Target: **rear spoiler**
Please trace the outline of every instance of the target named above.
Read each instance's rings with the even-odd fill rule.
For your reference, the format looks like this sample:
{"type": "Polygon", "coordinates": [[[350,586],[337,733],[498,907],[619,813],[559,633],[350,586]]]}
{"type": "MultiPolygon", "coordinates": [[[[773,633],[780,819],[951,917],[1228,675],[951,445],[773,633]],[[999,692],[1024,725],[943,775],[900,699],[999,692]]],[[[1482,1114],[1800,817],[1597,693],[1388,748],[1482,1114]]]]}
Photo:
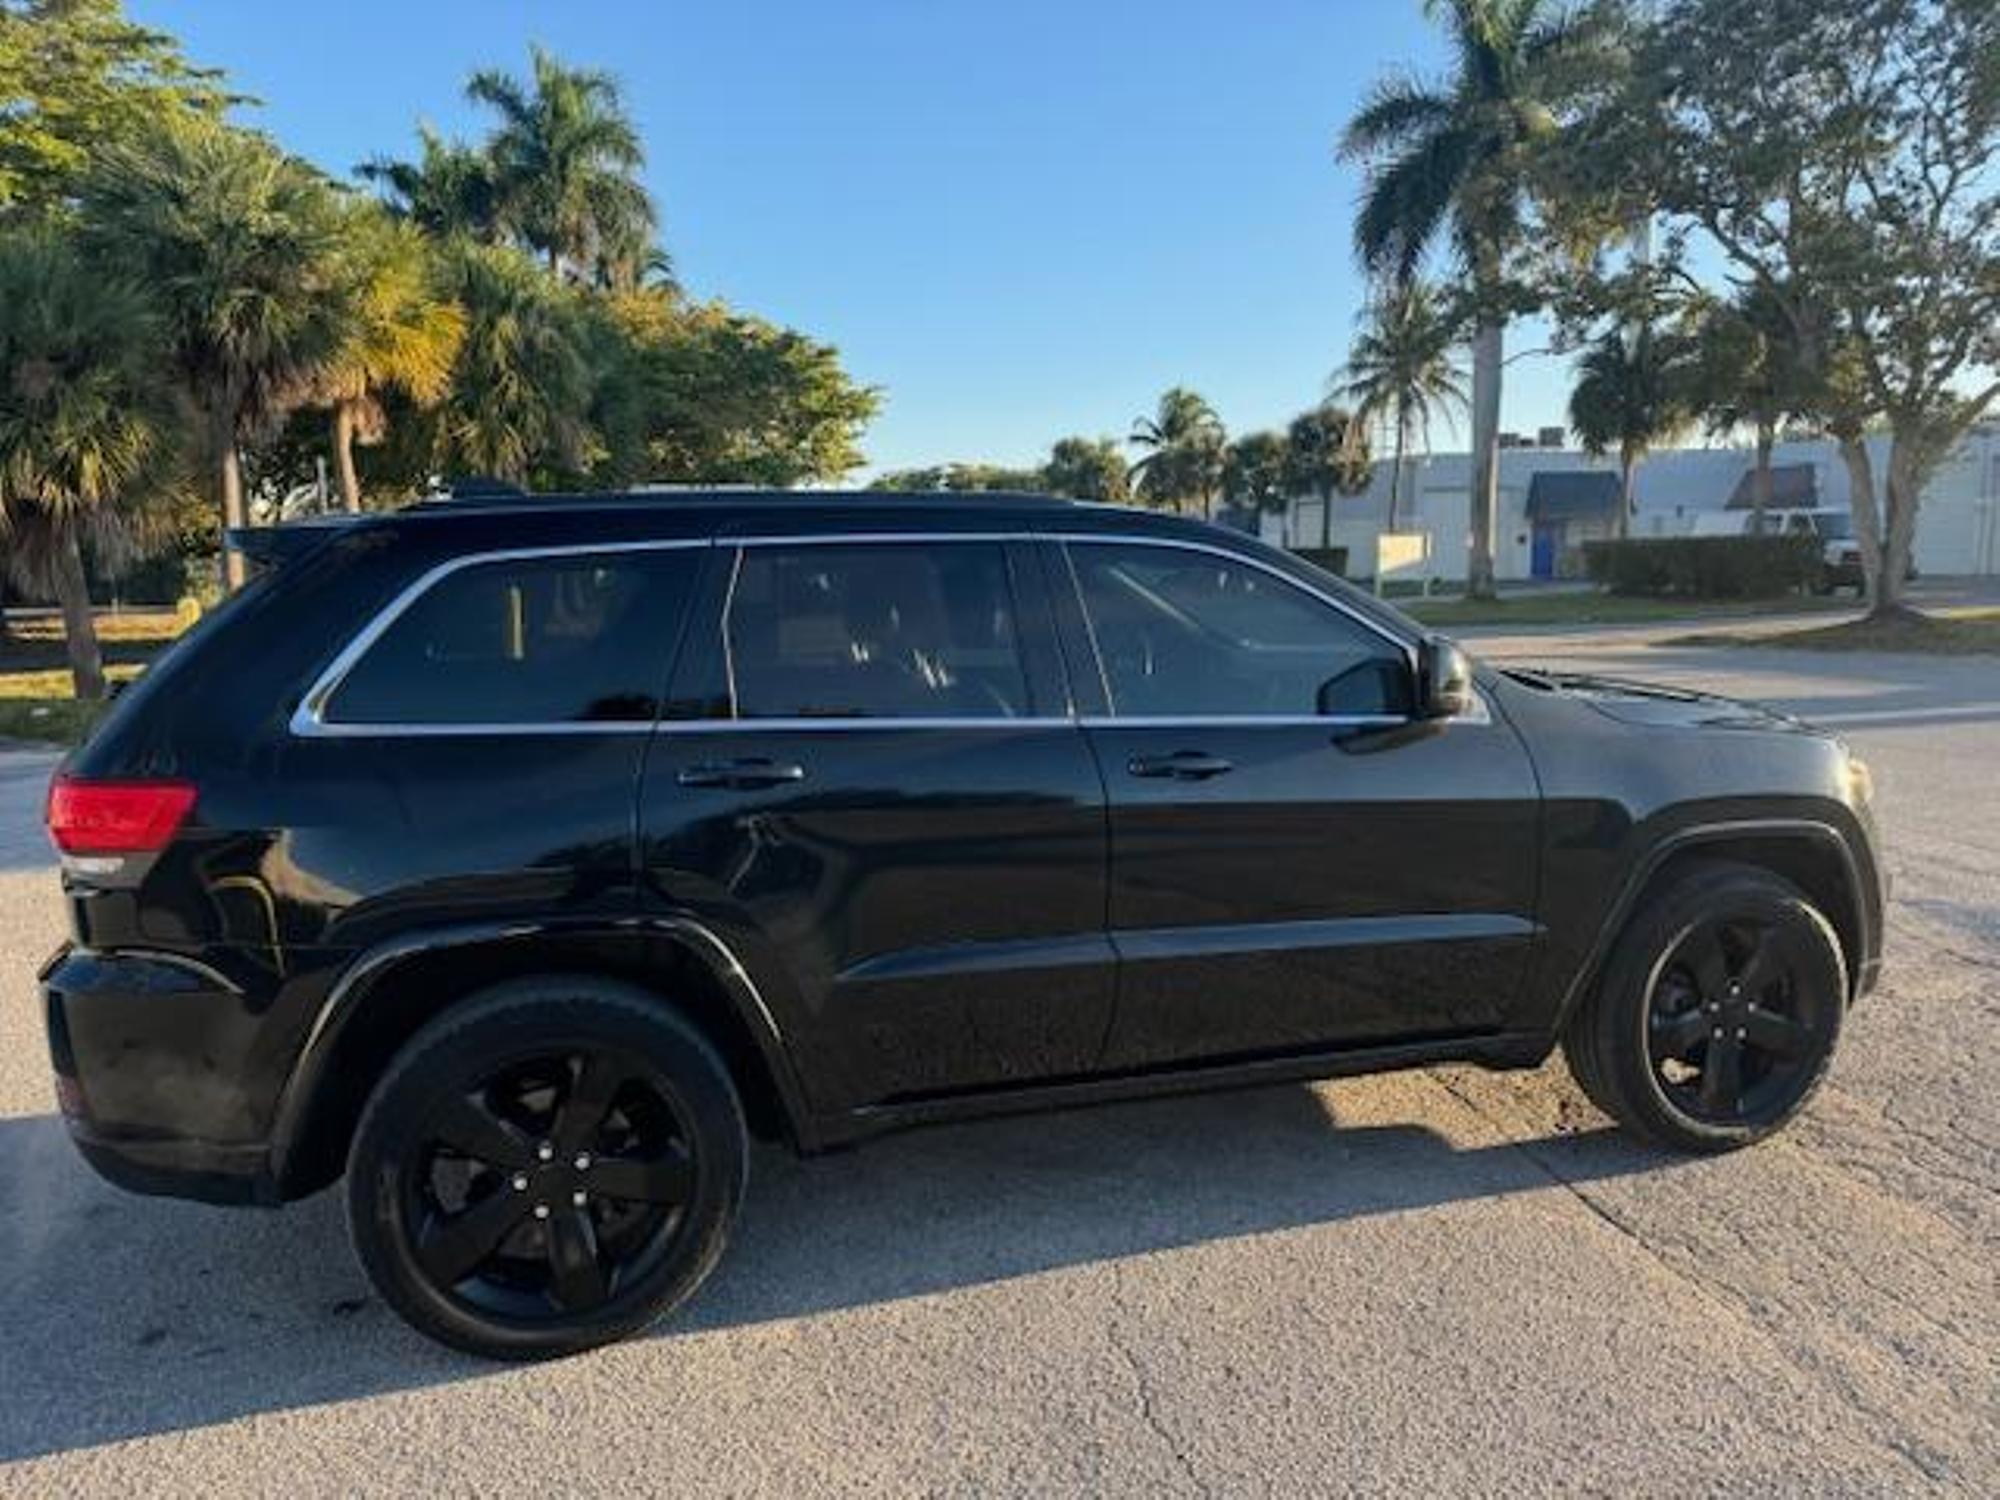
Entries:
{"type": "Polygon", "coordinates": [[[229,528],[225,533],[225,543],[260,568],[280,568],[315,548],[359,518],[344,515],[335,517],[316,517],[269,526],[229,528]]]}

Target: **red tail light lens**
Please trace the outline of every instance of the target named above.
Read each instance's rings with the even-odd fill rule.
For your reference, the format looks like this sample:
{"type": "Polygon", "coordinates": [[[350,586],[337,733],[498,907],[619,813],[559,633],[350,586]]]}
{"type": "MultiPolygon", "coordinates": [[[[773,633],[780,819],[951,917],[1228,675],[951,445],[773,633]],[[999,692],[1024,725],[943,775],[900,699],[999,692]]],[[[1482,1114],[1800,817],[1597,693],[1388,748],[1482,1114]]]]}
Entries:
{"type": "Polygon", "coordinates": [[[57,776],[50,784],[46,812],[48,834],[59,851],[72,855],[149,853],[158,851],[171,840],[195,805],[197,790],[191,783],[171,780],[93,781],[57,776]]]}

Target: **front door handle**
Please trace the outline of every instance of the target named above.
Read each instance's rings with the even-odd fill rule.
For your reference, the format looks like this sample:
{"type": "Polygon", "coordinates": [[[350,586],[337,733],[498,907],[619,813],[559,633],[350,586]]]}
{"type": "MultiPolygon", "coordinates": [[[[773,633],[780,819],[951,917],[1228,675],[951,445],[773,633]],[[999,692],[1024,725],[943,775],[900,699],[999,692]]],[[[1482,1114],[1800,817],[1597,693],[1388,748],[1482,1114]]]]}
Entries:
{"type": "Polygon", "coordinates": [[[775,761],[762,757],[715,763],[704,763],[685,768],[678,773],[677,780],[680,785],[692,787],[742,789],[755,789],[802,781],[806,775],[804,767],[796,763],[775,761]]]}
{"type": "Polygon", "coordinates": [[[1128,771],[1132,776],[1191,780],[1203,780],[1224,774],[1233,769],[1233,763],[1227,759],[1195,751],[1181,751],[1169,755],[1132,757],[1128,763],[1128,771]]]}

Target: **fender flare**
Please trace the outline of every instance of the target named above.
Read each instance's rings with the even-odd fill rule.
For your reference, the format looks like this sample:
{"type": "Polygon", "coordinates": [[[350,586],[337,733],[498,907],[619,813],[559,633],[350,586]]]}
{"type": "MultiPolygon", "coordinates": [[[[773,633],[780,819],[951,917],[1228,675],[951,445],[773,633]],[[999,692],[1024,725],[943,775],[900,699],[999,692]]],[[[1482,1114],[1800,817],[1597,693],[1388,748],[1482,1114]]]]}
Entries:
{"type": "Polygon", "coordinates": [[[1844,890],[1851,908],[1858,949],[1849,965],[1850,1002],[1861,995],[1871,982],[1880,947],[1881,893],[1878,875],[1874,888],[1875,901],[1871,903],[1856,853],[1848,837],[1832,823],[1809,818],[1769,818],[1700,823],[1681,828],[1657,841],[1636,861],[1601,923],[1591,946],[1566,986],[1554,1022],[1560,1032],[1605,964],[1611,948],[1629,920],[1639,898],[1650,881],[1674,857],[1706,845],[1748,838],[1790,839],[1832,848],[1839,856],[1844,890]]]}
{"type": "Polygon", "coordinates": [[[718,981],[753,1040],[778,1091],[782,1109],[802,1149],[811,1150],[817,1133],[784,1036],[758,984],[733,950],[710,926],[692,917],[676,915],[605,919],[568,918],[461,924],[406,933],[367,948],[346,965],[320,1005],[280,1093],[270,1140],[270,1165],[275,1182],[286,1181],[319,1090],[346,1026],[365,1006],[382,981],[408,960],[449,950],[556,938],[653,936],[676,941],[692,952],[718,981]]]}

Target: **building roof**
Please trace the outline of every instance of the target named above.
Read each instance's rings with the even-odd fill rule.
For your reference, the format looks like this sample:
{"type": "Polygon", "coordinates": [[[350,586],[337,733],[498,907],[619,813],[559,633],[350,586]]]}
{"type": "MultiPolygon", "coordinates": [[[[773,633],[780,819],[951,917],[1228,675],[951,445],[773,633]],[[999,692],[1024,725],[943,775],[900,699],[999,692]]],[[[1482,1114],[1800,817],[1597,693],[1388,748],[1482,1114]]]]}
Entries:
{"type": "Polygon", "coordinates": [[[1619,502],[1620,486],[1618,475],[1607,471],[1544,471],[1531,475],[1525,506],[1526,517],[1534,521],[1556,521],[1574,519],[1598,519],[1615,513],[1619,502]]]}
{"type": "MultiPolygon", "coordinates": [[[[1811,463],[1775,464],[1771,470],[1772,491],[1768,504],[1773,508],[1814,508],[1818,506],[1817,467],[1811,463]]],[[[1754,495],[1756,471],[1753,463],[1741,476],[1727,503],[1727,509],[1738,510],[1754,509],[1756,503],[1754,495]]]]}

